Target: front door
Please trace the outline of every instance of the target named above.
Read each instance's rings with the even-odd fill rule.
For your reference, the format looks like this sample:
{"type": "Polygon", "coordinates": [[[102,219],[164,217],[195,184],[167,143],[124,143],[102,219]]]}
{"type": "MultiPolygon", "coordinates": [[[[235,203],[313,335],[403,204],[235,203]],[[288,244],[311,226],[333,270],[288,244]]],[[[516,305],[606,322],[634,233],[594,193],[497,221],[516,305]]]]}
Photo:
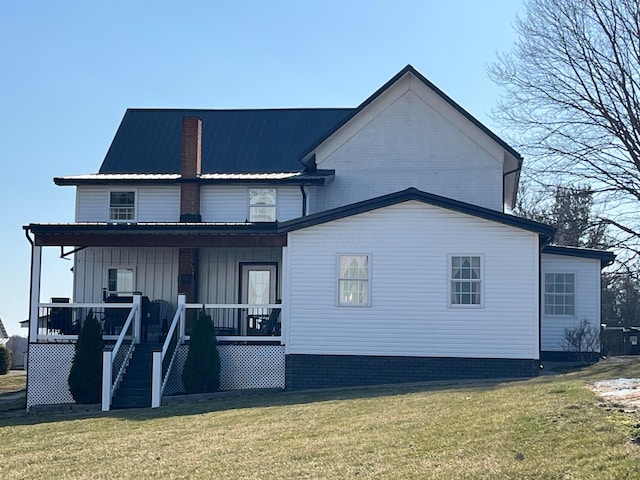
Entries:
{"type": "MultiPolygon", "coordinates": [[[[240,276],[241,280],[240,291],[240,304],[263,305],[272,304],[276,302],[277,269],[277,264],[271,263],[247,264],[240,264],[240,276]]],[[[262,322],[266,321],[269,315],[269,308],[252,307],[247,309],[242,309],[241,324],[241,335],[251,335],[259,332],[262,322]]]]}

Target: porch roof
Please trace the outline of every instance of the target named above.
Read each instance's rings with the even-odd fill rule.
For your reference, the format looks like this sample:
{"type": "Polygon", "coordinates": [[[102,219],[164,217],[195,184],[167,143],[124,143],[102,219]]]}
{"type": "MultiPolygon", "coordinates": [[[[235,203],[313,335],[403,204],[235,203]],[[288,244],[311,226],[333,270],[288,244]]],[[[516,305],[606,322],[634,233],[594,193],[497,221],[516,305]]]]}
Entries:
{"type": "Polygon", "coordinates": [[[54,178],[54,184],[59,185],[96,185],[119,184],[178,184],[186,182],[205,184],[254,184],[258,182],[262,184],[285,185],[324,185],[331,182],[335,174],[335,170],[317,170],[313,173],[305,172],[282,172],[260,173],[207,173],[199,175],[196,179],[183,179],[180,174],[166,173],[104,173],[80,175],[54,178]]]}
{"type": "Polygon", "coordinates": [[[125,247],[182,247],[187,248],[231,246],[260,247],[280,247],[286,245],[286,233],[279,232],[276,223],[194,223],[186,222],[164,223],[98,223],[32,224],[23,227],[28,236],[30,231],[34,236],[33,243],[38,246],[63,246],[86,247],[102,246],[125,247]]]}

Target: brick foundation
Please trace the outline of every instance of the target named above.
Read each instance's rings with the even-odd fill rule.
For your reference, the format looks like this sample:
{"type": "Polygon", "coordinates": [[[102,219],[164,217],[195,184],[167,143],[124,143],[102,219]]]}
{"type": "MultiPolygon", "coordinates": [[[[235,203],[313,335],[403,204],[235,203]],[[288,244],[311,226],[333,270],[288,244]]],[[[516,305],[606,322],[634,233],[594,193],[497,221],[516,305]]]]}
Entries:
{"type": "Polygon", "coordinates": [[[325,388],[347,386],[355,386],[454,379],[525,377],[537,376],[539,372],[539,361],[535,359],[460,358],[405,357],[313,355],[286,355],[286,389],[325,388]]]}

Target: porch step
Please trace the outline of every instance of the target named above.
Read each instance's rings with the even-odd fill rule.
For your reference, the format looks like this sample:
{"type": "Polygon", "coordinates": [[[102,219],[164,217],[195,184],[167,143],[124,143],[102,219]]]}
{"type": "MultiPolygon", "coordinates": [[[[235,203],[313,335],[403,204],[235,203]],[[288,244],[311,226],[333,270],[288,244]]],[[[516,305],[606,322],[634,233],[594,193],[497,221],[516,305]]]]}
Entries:
{"type": "Polygon", "coordinates": [[[129,364],[119,387],[116,391],[112,404],[112,408],[116,409],[125,408],[147,408],[151,406],[152,360],[152,351],[161,349],[162,345],[158,343],[142,343],[137,345],[135,349],[129,364]]]}

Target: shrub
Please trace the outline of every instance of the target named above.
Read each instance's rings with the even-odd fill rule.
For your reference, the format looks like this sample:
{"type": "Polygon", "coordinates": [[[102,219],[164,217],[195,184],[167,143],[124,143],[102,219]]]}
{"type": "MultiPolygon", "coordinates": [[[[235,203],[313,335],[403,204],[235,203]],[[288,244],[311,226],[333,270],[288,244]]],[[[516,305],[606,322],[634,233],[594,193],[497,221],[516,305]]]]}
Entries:
{"type": "Polygon", "coordinates": [[[182,379],[186,393],[207,393],[216,391],[219,387],[220,381],[220,357],[218,351],[214,325],[211,318],[203,309],[195,322],[191,331],[188,354],[182,374],[182,379]]]}
{"type": "Polygon", "coordinates": [[[0,349],[0,375],[8,374],[11,364],[11,357],[12,359],[11,351],[1,344],[0,349]]]}
{"type": "Polygon", "coordinates": [[[600,342],[600,332],[598,328],[592,327],[587,319],[583,318],[577,325],[571,328],[565,328],[563,338],[561,341],[561,345],[565,351],[576,353],[577,360],[581,362],[586,362],[591,355],[599,350],[600,342]]]}
{"type": "Polygon", "coordinates": [[[68,379],[69,389],[76,403],[83,404],[99,403],[101,399],[102,379],[102,359],[104,346],[100,324],[90,310],[84,322],[76,343],[72,366],[68,379]]]}

